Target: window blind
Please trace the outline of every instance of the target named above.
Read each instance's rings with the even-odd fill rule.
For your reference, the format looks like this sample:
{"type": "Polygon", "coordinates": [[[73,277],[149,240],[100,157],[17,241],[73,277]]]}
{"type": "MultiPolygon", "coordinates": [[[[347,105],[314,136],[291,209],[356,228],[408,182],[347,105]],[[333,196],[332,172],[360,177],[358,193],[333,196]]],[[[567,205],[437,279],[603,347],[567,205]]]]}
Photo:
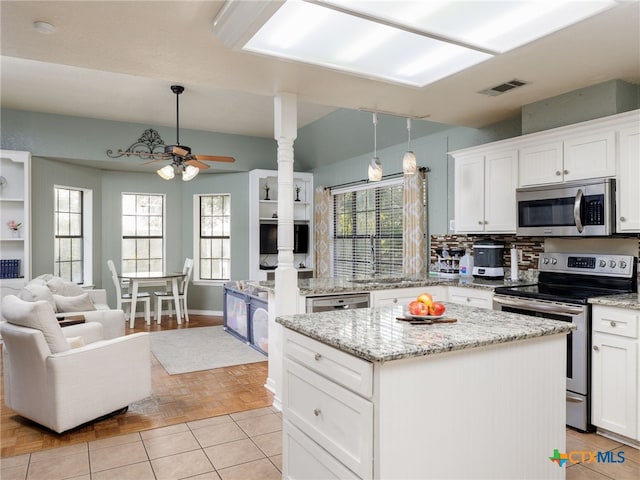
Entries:
{"type": "Polygon", "coordinates": [[[403,265],[403,188],[402,177],[382,183],[361,185],[350,189],[343,189],[332,192],[333,202],[332,263],[333,275],[337,277],[352,277],[378,275],[402,275],[403,265]]]}

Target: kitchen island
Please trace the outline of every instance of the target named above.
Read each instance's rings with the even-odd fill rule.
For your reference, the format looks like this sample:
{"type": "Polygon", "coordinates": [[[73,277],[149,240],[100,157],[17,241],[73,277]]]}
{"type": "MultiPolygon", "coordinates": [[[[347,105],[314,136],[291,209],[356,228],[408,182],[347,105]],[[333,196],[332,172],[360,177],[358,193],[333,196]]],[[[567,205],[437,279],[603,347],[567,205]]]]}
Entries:
{"type": "Polygon", "coordinates": [[[401,306],[284,316],[275,320],[284,327],[283,345],[284,361],[283,390],[283,478],[377,478],[381,479],[470,478],[563,478],[565,470],[549,459],[556,451],[565,452],[566,335],[573,327],[569,324],[501,312],[448,304],[446,316],[458,319],[455,323],[413,325],[396,319],[404,313],[401,306]]]}

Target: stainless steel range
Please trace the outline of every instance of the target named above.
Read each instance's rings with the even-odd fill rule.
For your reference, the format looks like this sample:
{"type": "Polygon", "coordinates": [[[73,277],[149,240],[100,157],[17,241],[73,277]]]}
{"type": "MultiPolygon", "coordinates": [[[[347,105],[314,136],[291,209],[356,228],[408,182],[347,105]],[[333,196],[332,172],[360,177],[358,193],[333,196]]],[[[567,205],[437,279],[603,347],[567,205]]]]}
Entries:
{"type": "Polygon", "coordinates": [[[577,329],[567,336],[567,425],[583,431],[593,430],[590,419],[591,327],[591,308],[588,302],[589,298],[637,291],[636,277],[637,265],[637,257],[621,255],[560,253],[545,253],[540,255],[538,284],[534,285],[496,288],[494,298],[494,309],[574,323],[577,329]]]}

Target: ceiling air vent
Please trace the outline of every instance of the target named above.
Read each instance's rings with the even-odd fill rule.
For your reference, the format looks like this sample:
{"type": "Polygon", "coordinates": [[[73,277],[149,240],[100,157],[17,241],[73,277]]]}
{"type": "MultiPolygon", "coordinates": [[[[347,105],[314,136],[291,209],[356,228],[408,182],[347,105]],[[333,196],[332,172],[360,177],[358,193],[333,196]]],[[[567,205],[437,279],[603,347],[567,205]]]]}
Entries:
{"type": "Polygon", "coordinates": [[[512,90],[523,86],[528,84],[528,82],[523,81],[515,79],[508,82],[483,90],[478,93],[490,96],[497,96],[512,90]]]}

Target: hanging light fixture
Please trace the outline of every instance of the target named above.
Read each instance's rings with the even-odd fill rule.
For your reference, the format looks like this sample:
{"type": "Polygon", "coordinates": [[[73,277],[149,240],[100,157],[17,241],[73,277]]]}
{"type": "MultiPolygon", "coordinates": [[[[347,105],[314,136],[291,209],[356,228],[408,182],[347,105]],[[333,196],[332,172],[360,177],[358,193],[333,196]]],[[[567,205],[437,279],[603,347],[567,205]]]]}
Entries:
{"type": "Polygon", "coordinates": [[[157,174],[162,178],[166,180],[170,180],[170,179],[174,178],[175,174],[174,169],[172,164],[163,167],[158,170],[157,169],[157,174]]]}
{"type": "Polygon", "coordinates": [[[368,177],[369,181],[380,181],[382,177],[382,167],[380,159],[377,156],[377,113],[375,112],[373,113],[374,135],[374,155],[369,164],[368,171],[368,177]]]}
{"type": "Polygon", "coordinates": [[[408,149],[405,153],[403,157],[403,174],[415,174],[417,171],[417,164],[416,157],[414,153],[411,149],[411,118],[407,118],[408,142],[408,149]]]}
{"type": "Polygon", "coordinates": [[[199,172],[199,168],[196,167],[191,165],[187,165],[183,170],[182,175],[182,180],[184,181],[188,181],[194,178],[199,172]]]}

